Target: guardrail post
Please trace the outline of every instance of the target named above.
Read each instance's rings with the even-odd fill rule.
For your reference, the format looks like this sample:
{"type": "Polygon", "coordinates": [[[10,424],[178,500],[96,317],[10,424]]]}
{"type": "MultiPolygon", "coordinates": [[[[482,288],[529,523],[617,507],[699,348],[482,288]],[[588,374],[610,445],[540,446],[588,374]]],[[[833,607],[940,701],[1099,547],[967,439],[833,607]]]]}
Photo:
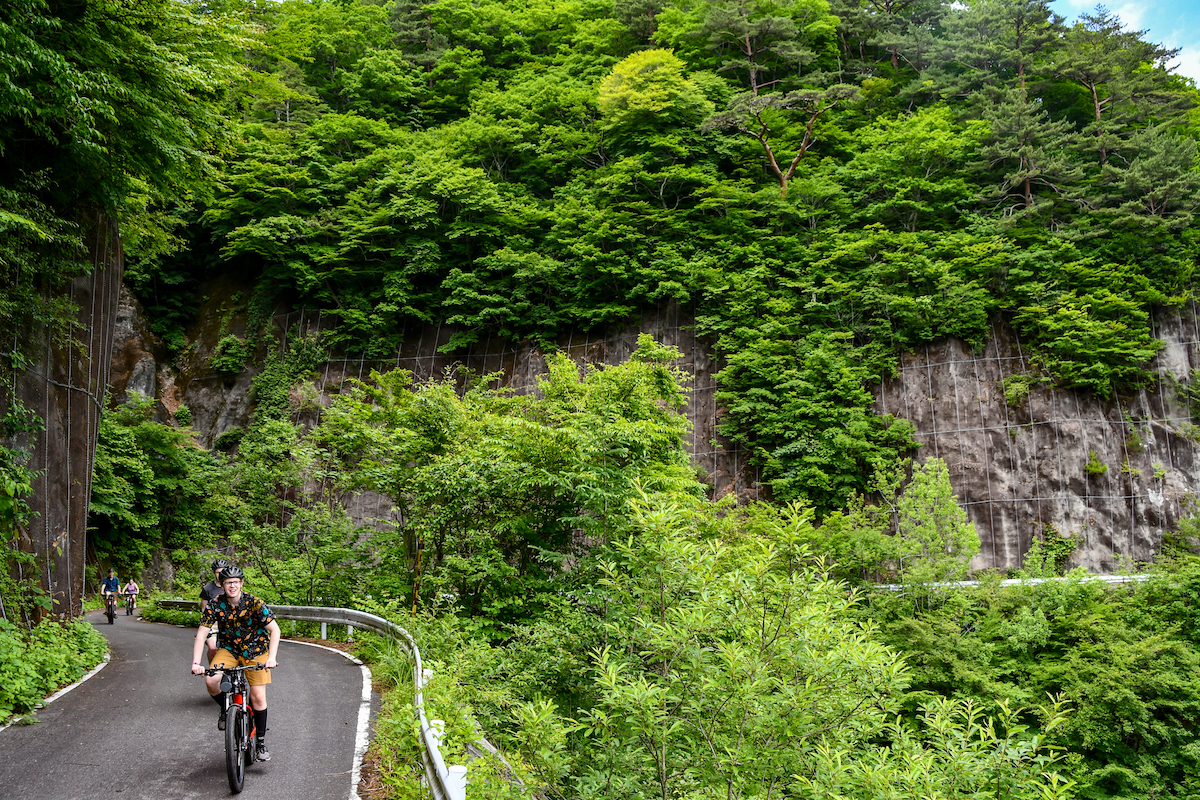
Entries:
{"type": "Polygon", "coordinates": [[[443,720],[439,719],[431,719],[429,722],[429,727],[433,737],[439,749],[444,741],[444,734],[445,724],[443,720]]]}
{"type": "Polygon", "coordinates": [[[347,643],[353,643],[353,637],[354,629],[353,625],[347,625],[347,643]]]}
{"type": "Polygon", "coordinates": [[[327,622],[320,622],[321,628],[320,638],[323,640],[327,639],[327,622]]]}
{"type": "Polygon", "coordinates": [[[429,683],[431,679],[433,674],[433,670],[429,668],[423,668],[420,679],[420,688],[422,688],[429,683]]]}
{"type": "Polygon", "coordinates": [[[448,774],[445,783],[445,787],[449,796],[449,800],[465,800],[466,796],[467,774],[467,767],[459,765],[448,766],[448,774]]]}

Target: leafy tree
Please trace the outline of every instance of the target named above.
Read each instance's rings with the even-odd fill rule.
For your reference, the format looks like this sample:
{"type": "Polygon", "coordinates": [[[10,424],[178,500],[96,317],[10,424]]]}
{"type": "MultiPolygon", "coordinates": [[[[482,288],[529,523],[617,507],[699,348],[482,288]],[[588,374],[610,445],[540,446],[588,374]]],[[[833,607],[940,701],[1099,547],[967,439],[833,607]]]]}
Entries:
{"type": "Polygon", "coordinates": [[[712,106],[696,85],[685,79],[683,62],[668,50],[647,50],[633,54],[616,65],[600,84],[597,103],[602,116],[602,129],[612,137],[617,145],[638,151],[653,150],[670,145],[661,138],[672,128],[693,128],[712,112],[712,106]]]}
{"type": "Polygon", "coordinates": [[[740,95],[730,101],[728,109],[709,118],[704,124],[710,129],[732,129],[753,139],[760,145],[766,157],[768,170],[778,179],[781,196],[786,196],[788,187],[801,161],[817,141],[817,123],[826,114],[857,95],[858,87],[841,84],[822,89],[800,89],[788,92],[764,94],[750,93],[740,95]],[[777,157],[772,127],[786,126],[790,111],[798,111],[797,117],[800,124],[799,141],[788,149],[796,153],[788,164],[777,157]]]}
{"type": "Polygon", "coordinates": [[[968,522],[965,513],[958,504],[950,482],[948,466],[941,459],[931,458],[914,468],[912,478],[894,504],[896,532],[896,569],[903,582],[922,585],[962,581],[968,573],[971,559],[979,552],[980,542],[973,523],[968,522]]]}
{"type": "Polygon", "coordinates": [[[340,394],[314,434],[326,452],[324,459],[340,490],[371,488],[389,497],[399,512],[401,533],[379,557],[414,572],[416,552],[425,543],[423,594],[434,597],[452,591],[463,611],[482,618],[491,632],[530,613],[531,606],[551,602],[537,594],[559,576],[565,558],[585,558],[579,536],[590,536],[601,542],[625,528],[623,504],[638,485],[693,494],[700,492],[681,445],[686,420],[677,413],[683,399],[677,376],[666,366],[679,355],[645,337],[628,363],[616,368],[579,370],[566,356],[548,356],[549,373],[540,382],[541,399],[506,396],[478,384],[460,398],[450,382],[410,388],[411,376],[403,371],[372,375],[372,381],[340,394]]]}
{"type": "MultiPolygon", "coordinates": [[[[1062,756],[1007,707],[1001,706],[999,722],[987,719],[975,704],[946,701],[927,704],[916,733],[891,716],[907,680],[906,666],[848,615],[856,599],[821,574],[802,545],[808,516],[787,514],[733,546],[706,534],[705,525],[693,523],[689,508],[665,498],[636,499],[633,510],[641,534],[615,546],[602,583],[610,595],[607,628],[610,644],[594,652],[598,696],[594,707],[579,718],[594,757],[576,784],[580,795],[669,797],[684,790],[735,798],[798,791],[839,798],[900,798],[920,790],[942,797],[1002,796],[1070,797],[1070,783],[1048,771],[1062,756]]],[[[1047,731],[1061,724],[1066,714],[1054,707],[1046,720],[1047,731]]]]}
{"type": "Polygon", "coordinates": [[[1021,89],[1013,89],[997,95],[995,105],[983,111],[983,117],[990,125],[989,135],[985,140],[983,169],[998,171],[1002,177],[991,198],[1008,215],[1016,209],[1031,211],[1037,206],[1040,192],[1049,191],[1050,204],[1054,199],[1070,196],[1074,185],[1082,176],[1082,171],[1063,150],[1063,145],[1076,141],[1071,124],[1066,120],[1053,121],[1038,101],[1030,102],[1021,89]]]}
{"type": "Polygon", "coordinates": [[[220,467],[207,452],[197,447],[190,432],[152,421],[154,400],[135,397],[125,405],[101,416],[89,513],[90,549],[100,560],[110,562],[124,575],[138,575],[151,561],[157,549],[189,550],[210,545],[220,531],[220,494],[212,491],[219,483],[220,467]]]}
{"type": "Polygon", "coordinates": [[[982,0],[961,7],[951,8],[944,18],[944,38],[940,40],[943,55],[954,64],[942,67],[942,81],[948,90],[968,99],[983,87],[1016,88],[1028,99],[1028,82],[1059,41],[1061,18],[1051,12],[1049,0],[982,0]]]}
{"type": "Polygon", "coordinates": [[[978,147],[984,126],[978,120],[962,128],[955,124],[951,111],[943,106],[921,110],[911,117],[878,120],[875,125],[859,134],[857,145],[861,151],[839,170],[839,182],[848,188],[865,220],[896,224],[906,231],[932,228],[939,225],[952,226],[973,203],[977,189],[966,177],[966,167],[978,147]]]}
{"type": "Polygon", "coordinates": [[[893,464],[911,444],[911,427],[905,422],[873,415],[873,400],[865,385],[875,377],[875,370],[849,346],[847,335],[813,333],[801,339],[765,337],[730,355],[721,379],[739,389],[736,394],[727,390],[718,397],[730,410],[725,426],[726,436],[753,441],[757,449],[754,459],[764,467],[763,481],[770,486],[775,497],[783,501],[805,496],[822,512],[843,506],[854,493],[862,490],[871,474],[893,464]]]}
{"type": "MultiPolygon", "coordinates": [[[[89,271],[82,237],[102,213],[145,238],[161,236],[159,208],[204,192],[213,173],[212,151],[225,137],[220,93],[243,75],[236,51],[248,41],[235,15],[212,13],[201,4],[186,2],[106,0],[76,3],[18,0],[0,9],[0,67],[6,76],[0,94],[0,265],[0,328],[15,333],[45,324],[56,339],[65,339],[74,321],[71,303],[60,294],[64,280],[89,271]]],[[[16,335],[16,356],[35,337],[16,335]]]]}
{"type": "Polygon", "coordinates": [[[1135,154],[1124,167],[1110,161],[1105,170],[1106,183],[1112,188],[1101,213],[1113,214],[1118,222],[1138,227],[1182,228],[1192,221],[1192,212],[1200,201],[1200,175],[1197,171],[1196,142],[1169,132],[1161,128],[1143,130],[1130,138],[1130,146],[1135,154]]]}

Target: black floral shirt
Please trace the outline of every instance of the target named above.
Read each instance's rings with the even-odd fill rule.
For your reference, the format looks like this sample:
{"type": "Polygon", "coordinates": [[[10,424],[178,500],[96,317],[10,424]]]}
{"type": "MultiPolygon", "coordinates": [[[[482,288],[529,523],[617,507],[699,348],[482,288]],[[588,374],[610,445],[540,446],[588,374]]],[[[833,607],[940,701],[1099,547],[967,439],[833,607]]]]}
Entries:
{"type": "Polygon", "coordinates": [[[232,605],[227,595],[223,594],[211,601],[201,617],[201,625],[210,628],[219,626],[218,647],[225,649],[242,659],[251,659],[269,651],[270,636],[267,625],[276,618],[273,613],[262,600],[249,594],[243,593],[237,606],[232,605]]]}

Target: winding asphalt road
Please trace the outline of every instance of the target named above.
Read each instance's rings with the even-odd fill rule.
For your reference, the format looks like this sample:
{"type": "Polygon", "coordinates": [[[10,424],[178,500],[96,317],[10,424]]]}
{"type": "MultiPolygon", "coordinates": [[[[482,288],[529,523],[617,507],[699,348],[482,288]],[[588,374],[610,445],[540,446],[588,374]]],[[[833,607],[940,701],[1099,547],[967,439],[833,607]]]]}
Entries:
{"type": "MultiPolygon", "coordinates": [[[[188,673],[195,630],[144,622],[122,614],[113,626],[97,611],[86,616],[109,640],[113,657],[108,667],[37,713],[40,723],[0,730],[0,798],[7,800],[208,800],[231,796],[224,765],[224,735],[216,729],[217,707],[208,696],[201,678],[188,673]]],[[[363,685],[362,669],[337,653],[284,640],[268,694],[270,762],[253,764],[246,773],[244,800],[343,800],[351,794],[351,774],[363,685]]],[[[372,719],[379,699],[372,695],[372,719]]]]}

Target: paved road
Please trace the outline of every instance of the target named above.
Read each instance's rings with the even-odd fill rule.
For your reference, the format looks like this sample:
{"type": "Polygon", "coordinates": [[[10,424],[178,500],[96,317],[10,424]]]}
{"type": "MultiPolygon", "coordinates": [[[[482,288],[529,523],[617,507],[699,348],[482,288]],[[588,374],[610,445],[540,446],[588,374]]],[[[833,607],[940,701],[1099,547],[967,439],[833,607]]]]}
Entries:
{"type": "MultiPolygon", "coordinates": [[[[98,611],[86,616],[109,639],[112,651],[111,663],[88,681],[38,712],[39,724],[0,730],[0,800],[205,800],[231,796],[225,772],[223,734],[216,730],[217,708],[205,691],[202,678],[187,673],[195,630],[143,622],[121,615],[113,626],[98,611]]],[[[268,695],[270,707],[268,742],[273,760],[248,768],[242,798],[250,800],[341,800],[348,797],[362,687],[361,669],[338,654],[284,640],[268,695]]]]}

